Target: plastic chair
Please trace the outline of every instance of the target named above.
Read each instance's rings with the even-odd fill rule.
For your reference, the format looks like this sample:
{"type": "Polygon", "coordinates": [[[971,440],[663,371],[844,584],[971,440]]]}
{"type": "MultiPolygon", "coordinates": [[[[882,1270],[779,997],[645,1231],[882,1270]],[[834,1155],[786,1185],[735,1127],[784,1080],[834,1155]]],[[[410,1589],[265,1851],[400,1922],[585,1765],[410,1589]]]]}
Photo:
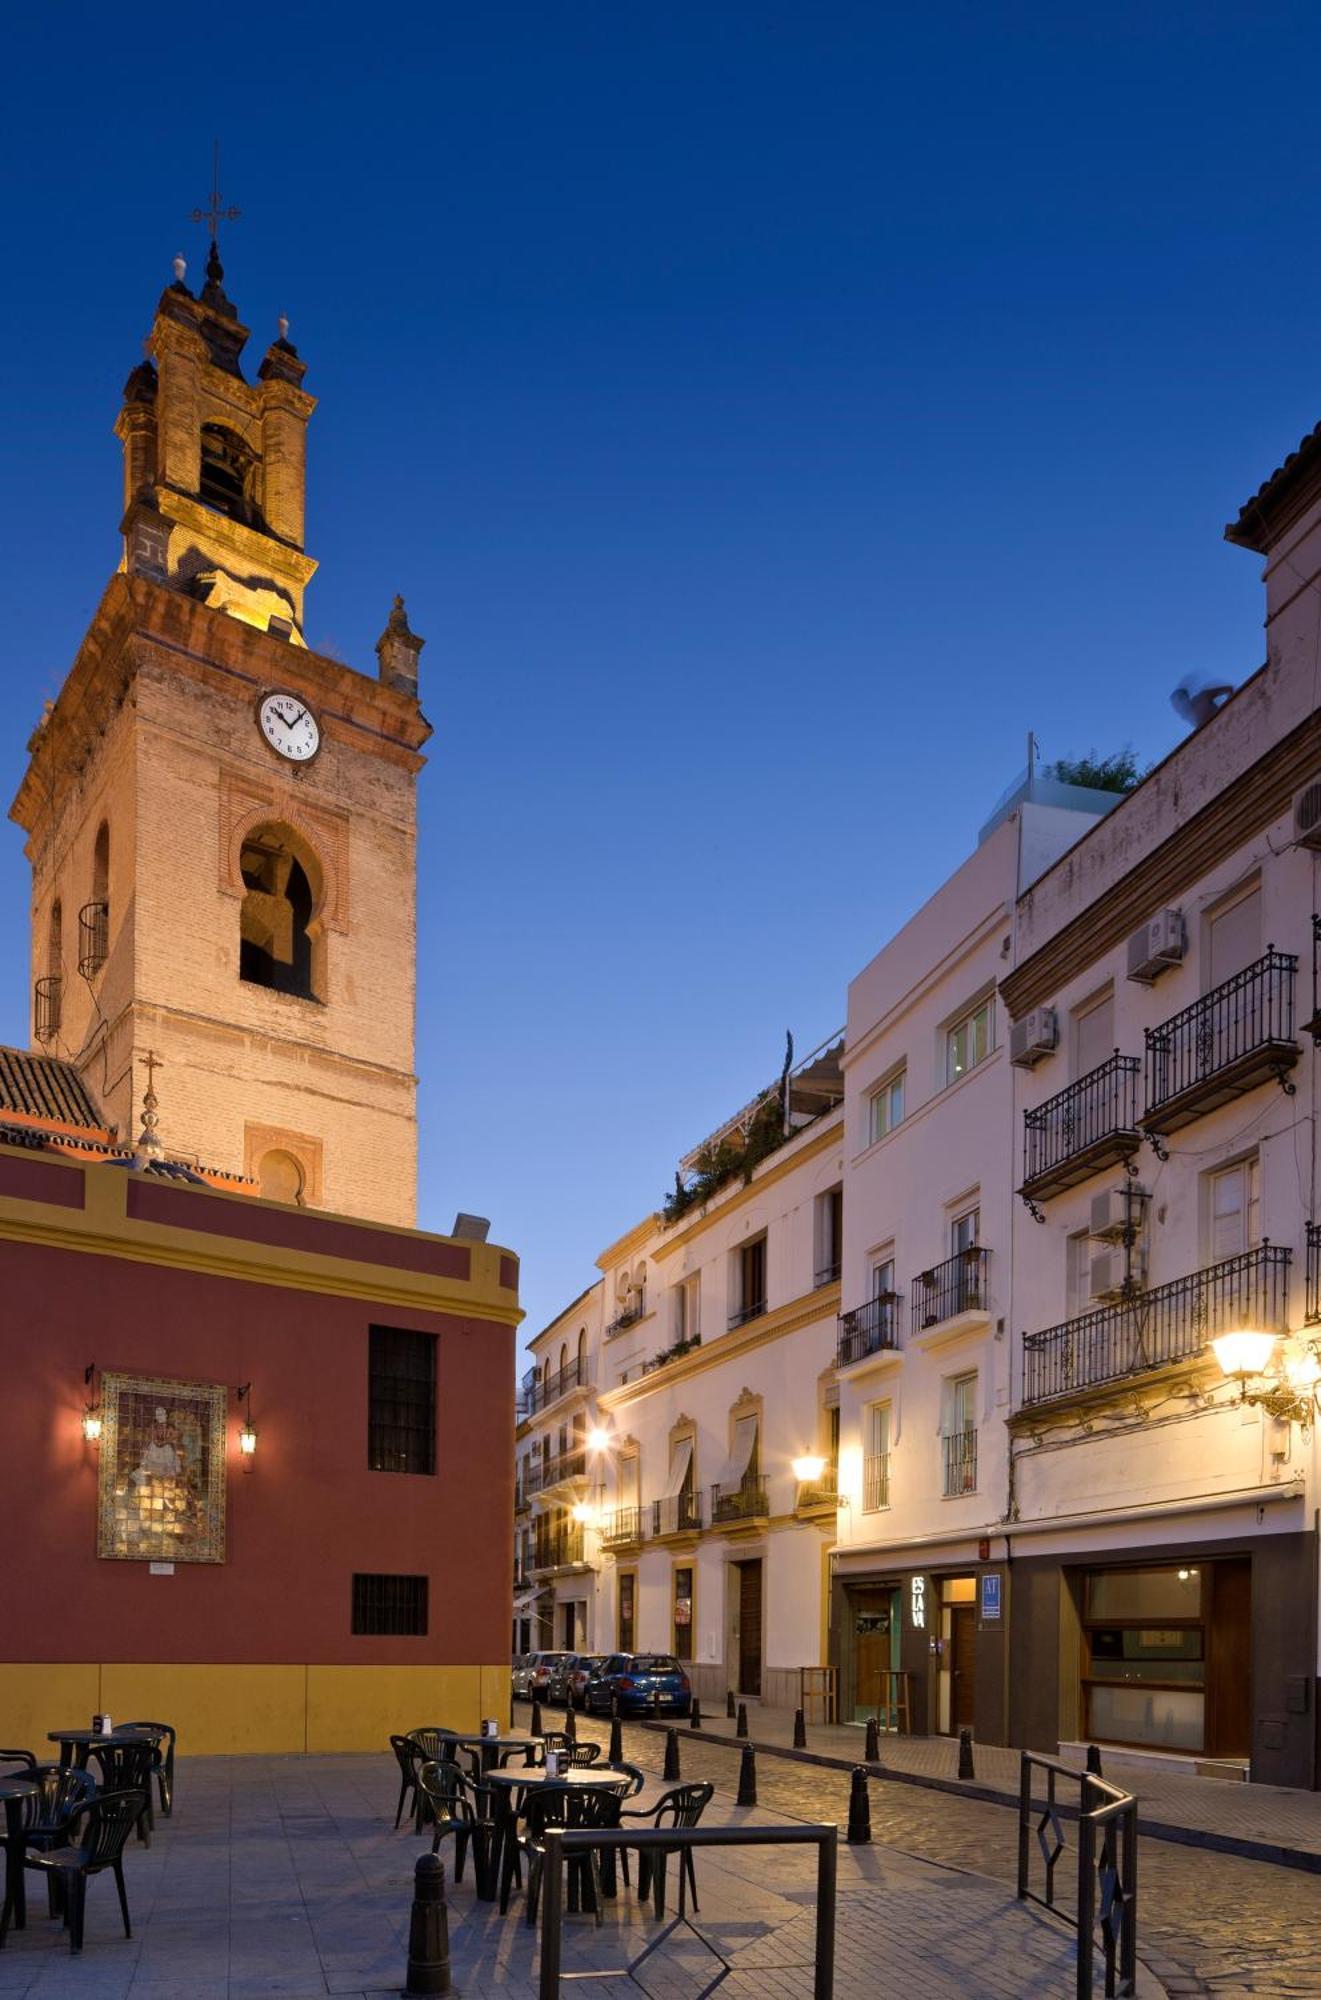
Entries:
{"type": "MultiPolygon", "coordinates": [[[[44,1851],[67,1844],[69,1823],[76,1809],[96,1796],[96,1782],[90,1770],[55,1763],[35,1766],[29,1774],[40,1788],[36,1793],[15,1803],[16,1833],[8,1837],[17,1841],[21,1855],[29,1848],[44,1851]]],[[[20,1881],[16,1911],[0,1911],[0,1943],[6,1934],[11,1913],[20,1929],[25,1925],[26,1914],[20,1881]]],[[[60,1914],[57,1880],[48,1877],[49,1915],[60,1914]]]]}
{"type": "Polygon", "coordinates": [[[412,1799],[412,1813],[415,1818],[418,1787],[418,1773],[422,1758],[421,1753],[411,1737],[391,1734],[389,1741],[398,1763],[401,1776],[401,1782],[394,1826],[398,1830],[406,1802],[412,1799]]]}
{"type": "Polygon", "coordinates": [[[164,1817],[172,1816],[176,1732],[173,1726],[161,1722],[137,1721],[121,1725],[124,1729],[138,1731],[153,1738],[155,1751],[153,1766],[157,1781],[161,1810],[164,1817]]]}
{"type": "Polygon", "coordinates": [[[153,1744],[144,1738],[139,1740],[98,1742],[89,1747],[89,1760],[95,1760],[101,1773],[101,1789],[104,1793],[133,1791],[141,1794],[141,1808],[137,1824],[137,1838],[149,1848],[154,1823],[152,1807],[152,1781],[155,1753],[153,1744]]]}
{"type": "Polygon", "coordinates": [[[80,1953],[83,1943],[86,1885],[90,1876],[108,1869],[114,1873],[126,1938],[132,1935],[122,1864],[123,1851],[130,1831],[141,1822],[144,1812],[150,1809],[150,1799],[137,1789],[100,1793],[75,1810],[69,1820],[69,1842],[44,1853],[29,1851],[25,1858],[25,1867],[57,1878],[69,1928],[71,1953],[80,1953]]]}
{"type": "MultiPolygon", "coordinates": [[[[713,1795],[714,1786],[704,1782],[680,1785],[666,1792],[651,1808],[622,1813],[619,1818],[646,1820],[655,1828],[692,1828],[698,1824],[713,1795]]],[[[639,1849],[638,1895],[644,1899],[651,1893],[654,1874],[655,1913],[658,1919],[664,1915],[664,1880],[662,1866],[653,1865],[674,1853],[680,1856],[679,1889],[679,1914],[685,1912],[685,1878],[691,1893],[693,1911],[699,1910],[691,1846],[677,1844],[672,1847],[639,1849]]]]}
{"type": "MultiPolygon", "coordinates": [[[[501,1889],[501,1915],[506,1914],[515,1858],[519,1852],[528,1855],[527,1922],[530,1927],[536,1923],[545,1854],[545,1836],[547,1827],[616,1829],[620,1821],[620,1799],[616,1793],[603,1789],[550,1783],[528,1794],[523,1809],[524,1832],[511,1829],[504,1856],[501,1889]]],[[[591,1848],[570,1858],[570,1882],[590,1880],[596,1926],[603,1924],[601,1871],[597,1849],[591,1848]]]]}
{"type": "Polygon", "coordinates": [[[484,1899],[489,1892],[494,1826],[489,1812],[490,1790],[467,1778],[456,1764],[432,1760],[423,1764],[419,1773],[419,1786],[429,1802],[429,1815],[434,1825],[432,1853],[438,1852],[442,1839],[452,1835],[455,1840],[455,1882],[461,1884],[470,1841],[473,1846],[477,1892],[484,1899]]]}
{"type": "Polygon", "coordinates": [[[38,1760],[33,1752],[22,1749],[0,1749],[0,1765],[17,1765],[20,1769],[7,1772],[3,1775],[17,1776],[29,1773],[36,1769],[38,1760]]]}
{"type": "Polygon", "coordinates": [[[647,1776],[639,1767],[623,1761],[601,1765],[597,1768],[603,1777],[607,1773],[628,1778],[630,1782],[627,1790],[620,1793],[621,1800],[637,1796],[645,1786],[647,1776]]]}

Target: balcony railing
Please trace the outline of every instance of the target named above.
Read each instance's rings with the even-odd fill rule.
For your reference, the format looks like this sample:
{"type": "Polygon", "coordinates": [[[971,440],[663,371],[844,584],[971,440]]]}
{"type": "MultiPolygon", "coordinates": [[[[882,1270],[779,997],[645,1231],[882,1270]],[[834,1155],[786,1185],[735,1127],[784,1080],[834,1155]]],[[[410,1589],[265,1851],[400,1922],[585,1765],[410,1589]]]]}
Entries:
{"type": "Polygon", "coordinates": [[[977,1482],[977,1430],[972,1428],[945,1435],[942,1439],[943,1477],[943,1497],[956,1497],[976,1492],[977,1482]]]}
{"type": "Polygon", "coordinates": [[[108,956],[108,904],[102,900],[87,903],[79,912],[79,951],[78,968],[81,976],[90,979],[100,972],[108,956]]]}
{"type": "Polygon", "coordinates": [[[58,975],[49,975],[35,981],[33,1019],[35,1039],[44,1044],[55,1039],[60,1030],[62,1014],[62,978],[58,975]]]}
{"type": "Polygon", "coordinates": [[[880,1351],[897,1349],[899,1345],[898,1326],[900,1294],[890,1291],[876,1294],[863,1305],[840,1315],[838,1320],[837,1367],[845,1368],[880,1351]]]}
{"type": "Polygon", "coordinates": [[[733,1330],[763,1315],[767,1310],[766,1299],[763,1294],[730,1313],[728,1317],[728,1328],[733,1330]]]}
{"type": "Polygon", "coordinates": [[[1033,1199],[1048,1198],[1133,1155],[1141,1144],[1136,1103],[1141,1061],[1117,1053],[1037,1108],[1025,1112],[1024,1175],[1022,1194],[1033,1199]]]}
{"type": "Polygon", "coordinates": [[[655,1537],[700,1531],[702,1527],[702,1495],[695,1491],[685,1491],[676,1496],[662,1498],[651,1502],[651,1535],[655,1537]]]}
{"type": "Polygon", "coordinates": [[[1307,1324],[1314,1325],[1321,1321],[1321,1224],[1309,1222],[1306,1227],[1306,1294],[1305,1315],[1307,1324]]]}
{"type": "Polygon", "coordinates": [[[531,1567],[535,1571],[546,1571],[583,1563],[585,1559],[584,1531],[580,1525],[547,1536],[534,1542],[531,1567]]]}
{"type": "Polygon", "coordinates": [[[890,1453],[870,1454],[863,1458],[863,1511],[879,1511],[890,1506],[890,1453]]]}
{"type": "Polygon", "coordinates": [[[1194,1358],[1220,1333],[1247,1326],[1265,1331],[1286,1331],[1291,1251],[1264,1243],[1259,1247],[1024,1338],[1024,1406],[1042,1403],[1194,1358]]]}
{"type": "Polygon", "coordinates": [[[841,1261],[836,1257],[815,1270],[814,1277],[814,1288],[821,1288],[838,1280],[841,1275],[841,1261]]]}
{"type": "Polygon", "coordinates": [[[575,1388],[590,1386],[591,1372],[589,1358],[583,1356],[565,1364],[562,1368],[548,1376],[539,1375],[534,1371],[525,1378],[519,1401],[525,1415],[532,1416],[545,1409],[575,1388]]]}
{"type": "Polygon", "coordinates": [[[767,1518],[769,1510],[766,1476],[758,1474],[746,1474],[737,1487],[724,1489],[718,1484],[713,1484],[711,1491],[711,1517],[713,1525],[740,1521],[767,1518]]]}
{"type": "Polygon", "coordinates": [[[838,1469],[836,1461],[829,1461],[817,1479],[800,1483],[797,1488],[796,1509],[799,1513],[837,1508],[839,1504],[838,1469]]]}
{"type": "Polygon", "coordinates": [[[645,1289],[630,1297],[629,1301],[621,1310],[618,1316],[605,1327],[603,1338],[607,1341],[611,1341],[630,1328],[646,1316],[645,1289]]]}
{"type": "Polygon", "coordinates": [[[1158,1027],[1146,1031],[1146,1102],[1142,1124],[1163,1137],[1273,1077],[1282,1081],[1300,1053],[1294,1034],[1294,998],[1297,958],[1271,949],[1260,959],[1158,1027]]]}
{"type": "Polygon", "coordinates": [[[526,1483],[526,1490],[531,1494],[543,1491],[563,1480],[586,1477],[587,1461],[585,1449],[579,1448],[544,1459],[539,1463],[535,1460],[530,1463],[526,1483]]]}
{"type": "Polygon", "coordinates": [[[642,1538],[643,1509],[636,1504],[617,1508],[604,1516],[600,1531],[601,1546],[606,1549],[614,1549],[638,1544],[642,1538]]]}
{"type": "Polygon", "coordinates": [[[988,1310],[990,1249],[975,1245],[961,1250],[941,1264],[920,1274],[913,1280],[911,1305],[914,1327],[926,1330],[965,1312],[988,1310]]]}

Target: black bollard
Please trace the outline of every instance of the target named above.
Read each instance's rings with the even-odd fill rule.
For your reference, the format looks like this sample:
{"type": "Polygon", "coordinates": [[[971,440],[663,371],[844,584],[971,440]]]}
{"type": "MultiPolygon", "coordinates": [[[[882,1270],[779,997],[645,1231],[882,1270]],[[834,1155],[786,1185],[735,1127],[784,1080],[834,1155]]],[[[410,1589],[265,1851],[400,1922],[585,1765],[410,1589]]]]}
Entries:
{"type": "Polygon", "coordinates": [[[662,1777],[665,1782],[678,1782],[680,1778],[680,1752],[677,1728],[671,1727],[666,1730],[666,1739],[662,1777]]]}
{"type": "Polygon", "coordinates": [[[957,1775],[960,1780],[973,1780],[975,1776],[973,1749],[973,1737],[971,1729],[964,1727],[959,1731],[958,1763],[957,1775]]]}
{"type": "Polygon", "coordinates": [[[576,1715],[570,1703],[566,1708],[564,1733],[569,1743],[573,1746],[577,1741],[577,1732],[576,1715]]]}
{"type": "Polygon", "coordinates": [[[417,1859],[411,1915],[405,1995],[448,1995],[452,1993],[444,1864],[438,1855],[426,1854],[417,1859]]]}
{"type": "Polygon", "coordinates": [[[726,1713],[727,1719],[734,1719],[736,1711],[734,1690],[727,1690],[726,1707],[726,1713]]]}
{"type": "Polygon", "coordinates": [[[757,1805],[757,1794],[755,1752],[751,1743],[746,1743],[742,1749],[736,1804],[741,1807],[751,1807],[757,1805]]]}
{"type": "Polygon", "coordinates": [[[622,1726],[616,1702],[612,1717],[608,1753],[608,1761],[612,1764],[617,1764],[623,1761],[623,1749],[622,1726]]]}
{"type": "Polygon", "coordinates": [[[530,1734],[538,1736],[544,1734],[541,1707],[539,1698],[534,1694],[532,1698],[530,1725],[530,1734]]]}
{"type": "Polygon", "coordinates": [[[509,1728],[511,1733],[513,1733],[515,1726],[514,1696],[511,1688],[509,1707],[509,1728]]]}
{"type": "Polygon", "coordinates": [[[879,1739],[879,1718],[875,1716],[867,1719],[865,1741],[865,1758],[868,1763],[878,1763],[880,1758],[879,1739]]]}
{"type": "Polygon", "coordinates": [[[689,1720],[692,1730],[700,1730],[702,1722],[700,1702],[695,1695],[692,1700],[689,1720]]]}
{"type": "Polygon", "coordinates": [[[796,1749],[807,1749],[807,1741],[804,1712],[801,1708],[797,1708],[794,1715],[793,1736],[792,1747],[796,1749]]]}
{"type": "Polygon", "coordinates": [[[870,1843],[872,1838],[867,1774],[863,1766],[855,1766],[852,1771],[851,1778],[846,1839],[849,1844],[859,1844],[870,1843]]]}
{"type": "Polygon", "coordinates": [[[746,1704],[739,1702],[737,1707],[736,1734],[737,1739],[748,1739],[749,1733],[746,1704]]]}
{"type": "Polygon", "coordinates": [[[1098,1777],[1103,1776],[1101,1756],[1099,1745],[1093,1743],[1088,1745],[1086,1755],[1086,1767],[1087,1772],[1098,1777]]]}

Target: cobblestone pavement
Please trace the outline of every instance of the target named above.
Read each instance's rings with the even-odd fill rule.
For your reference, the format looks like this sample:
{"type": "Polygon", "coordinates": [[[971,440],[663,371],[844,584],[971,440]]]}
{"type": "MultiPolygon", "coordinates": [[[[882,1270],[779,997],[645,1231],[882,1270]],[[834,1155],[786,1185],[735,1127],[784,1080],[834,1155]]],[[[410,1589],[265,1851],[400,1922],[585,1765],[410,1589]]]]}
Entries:
{"type": "MultiPolygon", "coordinates": [[[[30,2000],[324,2000],[328,1994],[368,2000],[399,1992],[405,1976],[413,1863],[430,1843],[392,1825],[398,1775],[390,1756],[244,1758],[180,1761],[175,1819],[159,1822],[150,1851],[131,1843],[125,1865],[135,1937],[123,1939],[110,1878],[90,1884],[86,1950],[75,1960],[40,1895],[33,1898],[27,1930],[12,1933],[0,1957],[0,1996],[30,2000]]],[[[1074,1992],[1074,1941],[1059,1922],[1016,1902],[1000,1883],[875,1845],[839,1850],[836,2000],[1060,2000],[1074,1992]]],[[[720,1991],[732,2000],[807,2000],[818,1899],[813,1849],[704,1850],[697,1861],[701,1933],[734,1968],[720,1991]]],[[[680,1930],[657,1951],[637,1984],[612,1975],[657,1935],[658,1925],[633,1894],[612,1900],[599,1930],[588,1915],[566,1916],[563,1971],[592,1974],[592,2000],[692,2000],[717,1969],[707,1944],[680,1930]]],[[[473,1897],[470,1867],[466,1883],[449,1890],[454,1985],[469,1999],[534,2000],[537,1933],[524,1924],[521,1895],[505,1918],[473,1897]]],[[[780,1807],[749,1815],[724,1795],[708,1816],[710,1822],[783,1819],[780,1807]]],[[[1159,2000],[1160,1987],[1142,1969],[1140,2000],[1159,2000]]]]}
{"type": "MultiPolygon", "coordinates": [[[[1272,1864],[1144,1839],[1139,1852],[1139,1948],[1172,1992],[1226,1996],[1321,1996],[1321,1877],[1272,1864]]],[[[871,1817],[874,1840],[948,1867],[974,1870],[1012,1884],[1016,1876],[1016,1813],[1002,1806],[905,1785],[872,1781],[871,1817]]],[[[757,1760],[759,1804],[781,1814],[847,1821],[848,1776],[842,1772],[767,1756],[757,1760]]],[[[681,1748],[683,1777],[709,1779],[728,1792],[737,1786],[738,1751],[685,1736],[681,1748]]],[[[625,1756],[645,1770],[659,1771],[665,1750],[662,1734],[625,1725],[625,1756]]],[[[605,1742],[609,1730],[593,1722],[579,1729],[605,1742]]]]}

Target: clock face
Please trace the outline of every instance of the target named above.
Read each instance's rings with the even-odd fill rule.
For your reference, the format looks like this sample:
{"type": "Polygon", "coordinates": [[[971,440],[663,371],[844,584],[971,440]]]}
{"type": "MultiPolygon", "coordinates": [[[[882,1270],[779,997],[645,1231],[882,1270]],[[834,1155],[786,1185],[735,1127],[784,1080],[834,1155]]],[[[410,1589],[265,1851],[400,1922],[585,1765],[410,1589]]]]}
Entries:
{"type": "Polygon", "coordinates": [[[263,697],[258,710],[259,727],[264,738],[278,754],[293,762],[306,763],[316,755],[320,745],[319,724],[311,711],[299,697],[284,693],[274,693],[263,697]]]}

